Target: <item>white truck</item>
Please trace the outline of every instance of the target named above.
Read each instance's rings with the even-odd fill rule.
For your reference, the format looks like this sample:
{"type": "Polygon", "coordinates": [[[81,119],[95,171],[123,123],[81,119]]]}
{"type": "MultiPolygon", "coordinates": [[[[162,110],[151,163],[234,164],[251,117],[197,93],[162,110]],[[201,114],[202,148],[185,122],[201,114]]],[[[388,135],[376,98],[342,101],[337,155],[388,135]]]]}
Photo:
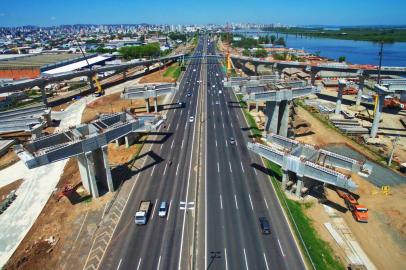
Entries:
{"type": "Polygon", "coordinates": [[[139,208],[134,217],[135,219],[135,224],[140,225],[144,225],[147,223],[150,211],[152,205],[151,201],[141,201],[140,204],[139,208]]]}

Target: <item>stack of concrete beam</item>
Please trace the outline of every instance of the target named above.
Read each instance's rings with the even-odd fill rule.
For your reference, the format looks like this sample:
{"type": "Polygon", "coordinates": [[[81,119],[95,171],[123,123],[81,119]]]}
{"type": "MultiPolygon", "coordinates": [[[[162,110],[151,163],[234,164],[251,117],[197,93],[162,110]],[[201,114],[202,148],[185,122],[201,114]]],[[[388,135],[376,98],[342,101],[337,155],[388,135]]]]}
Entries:
{"type": "Polygon", "coordinates": [[[29,107],[1,112],[0,113],[0,133],[4,134],[5,133],[24,132],[36,135],[40,135],[42,131],[43,127],[50,123],[51,119],[51,110],[43,105],[29,107]]]}
{"type": "Polygon", "coordinates": [[[127,142],[134,141],[134,136],[138,133],[142,133],[155,130],[164,121],[161,116],[152,115],[139,117],[135,117],[127,113],[123,112],[110,115],[103,115],[98,119],[88,124],[82,124],[77,127],[32,140],[25,145],[18,145],[15,150],[20,158],[26,165],[30,169],[72,157],[77,157],[83,185],[94,197],[98,197],[100,193],[99,186],[102,185],[110,191],[114,191],[107,153],[107,144],[124,137],[127,142]]]}
{"type": "Polygon", "coordinates": [[[366,128],[361,126],[361,125],[357,119],[331,119],[331,121],[334,125],[335,126],[343,132],[347,133],[348,134],[368,134],[369,130],[366,128]]]}

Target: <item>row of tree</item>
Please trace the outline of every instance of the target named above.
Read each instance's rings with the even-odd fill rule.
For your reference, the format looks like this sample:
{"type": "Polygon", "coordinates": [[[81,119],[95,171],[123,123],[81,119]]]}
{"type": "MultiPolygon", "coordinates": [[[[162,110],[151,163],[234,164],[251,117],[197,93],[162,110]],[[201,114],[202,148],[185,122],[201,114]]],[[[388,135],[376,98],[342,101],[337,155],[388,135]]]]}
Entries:
{"type": "Polygon", "coordinates": [[[161,51],[160,50],[160,45],[157,41],[156,43],[152,43],[144,45],[136,46],[128,46],[120,48],[118,51],[123,57],[124,58],[128,60],[133,59],[141,58],[156,57],[160,56],[161,51]]]}

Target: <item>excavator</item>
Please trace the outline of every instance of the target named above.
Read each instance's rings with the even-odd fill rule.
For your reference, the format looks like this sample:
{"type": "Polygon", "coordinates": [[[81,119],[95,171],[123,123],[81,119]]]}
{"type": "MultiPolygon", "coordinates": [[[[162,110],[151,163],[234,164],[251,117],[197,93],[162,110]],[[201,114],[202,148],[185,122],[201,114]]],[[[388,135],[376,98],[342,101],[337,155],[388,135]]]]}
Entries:
{"type": "Polygon", "coordinates": [[[100,82],[98,81],[97,74],[96,75],[92,77],[92,79],[94,83],[95,84],[97,89],[94,93],[95,96],[98,97],[102,96],[106,93],[105,92],[102,88],[100,82]]]}

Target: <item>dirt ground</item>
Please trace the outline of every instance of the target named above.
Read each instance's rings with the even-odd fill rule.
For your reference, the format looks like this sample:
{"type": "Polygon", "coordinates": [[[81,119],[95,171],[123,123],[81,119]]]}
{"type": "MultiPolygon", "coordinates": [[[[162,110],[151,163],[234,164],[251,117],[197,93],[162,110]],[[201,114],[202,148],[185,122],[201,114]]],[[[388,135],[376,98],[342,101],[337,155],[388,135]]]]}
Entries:
{"type": "Polygon", "coordinates": [[[108,143],[108,153],[109,161],[110,165],[114,166],[117,165],[124,164],[131,160],[138,151],[141,146],[141,144],[137,144],[137,143],[132,145],[128,148],[125,147],[125,145],[120,145],[118,148],[114,143],[110,143],[109,145],[108,143]]]}
{"type": "Polygon", "coordinates": [[[168,68],[162,68],[161,70],[152,73],[142,77],[139,82],[140,84],[147,83],[153,83],[157,82],[166,83],[172,83],[176,81],[171,77],[164,77],[163,75],[167,69],[168,68]]]}
{"type": "MultiPolygon", "coordinates": [[[[404,269],[404,261],[406,254],[406,185],[392,187],[390,195],[384,195],[372,184],[357,175],[353,175],[352,178],[359,186],[356,194],[360,195],[359,203],[365,205],[369,210],[369,221],[367,224],[357,223],[353,218],[350,212],[345,213],[341,213],[352,232],[363,249],[378,269],[404,269]]],[[[361,147],[349,139],[333,130],[327,128],[303,108],[298,107],[298,114],[311,123],[313,134],[297,138],[299,141],[320,146],[332,143],[344,143],[361,152],[370,158],[374,158],[373,154],[367,152],[361,147]]],[[[315,203],[307,212],[312,219],[316,228],[324,240],[328,241],[340,257],[343,258],[344,254],[339,248],[334,240],[329,234],[323,225],[327,216],[322,205],[315,203]]],[[[344,207],[346,207],[342,199],[333,191],[328,191],[327,197],[332,201],[344,207]]]]}
{"type": "Polygon", "coordinates": [[[23,179],[19,179],[0,188],[0,201],[1,203],[12,190],[17,190],[19,186],[20,186],[23,181],[23,179]]]}
{"type": "Polygon", "coordinates": [[[19,160],[18,156],[15,153],[12,149],[8,149],[10,150],[4,155],[0,157],[0,169],[3,169],[13,164],[19,160]]]}
{"type": "MultiPolygon", "coordinates": [[[[67,237],[71,232],[70,223],[77,218],[78,215],[84,212],[101,207],[112,197],[108,194],[96,200],[87,200],[73,205],[65,196],[58,200],[58,192],[56,192],[50,198],[36,221],[24,239],[3,269],[58,269],[59,262],[65,257],[62,253],[63,247],[67,237]]],[[[80,177],[77,164],[76,159],[70,159],[64,169],[63,174],[57,186],[58,190],[66,184],[76,185],[80,183],[80,177]]],[[[84,196],[88,194],[79,193],[84,196]]],[[[79,188],[78,192],[83,189],[79,188]]]]}

